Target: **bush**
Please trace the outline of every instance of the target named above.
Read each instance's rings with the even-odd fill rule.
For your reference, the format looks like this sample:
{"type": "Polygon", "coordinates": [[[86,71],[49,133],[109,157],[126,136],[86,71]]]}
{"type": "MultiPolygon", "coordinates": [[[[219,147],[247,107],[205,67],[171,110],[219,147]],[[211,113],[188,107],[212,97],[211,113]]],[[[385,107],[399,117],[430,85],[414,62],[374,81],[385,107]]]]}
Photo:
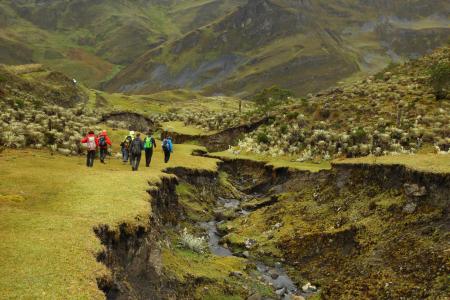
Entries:
{"type": "Polygon", "coordinates": [[[430,83],[433,88],[435,96],[437,100],[445,99],[447,97],[450,86],[450,63],[446,62],[439,62],[439,63],[432,65],[429,70],[430,78],[430,83]]]}
{"type": "Polygon", "coordinates": [[[270,139],[266,133],[262,132],[260,132],[259,134],[258,132],[257,139],[258,143],[268,144],[270,141],[270,139]]]}
{"type": "Polygon", "coordinates": [[[189,233],[188,233],[186,228],[184,228],[183,233],[182,233],[180,242],[182,246],[195,252],[199,253],[203,253],[206,251],[207,245],[204,237],[199,238],[189,233]]]}
{"type": "Polygon", "coordinates": [[[367,133],[365,131],[362,127],[358,127],[357,129],[352,132],[352,136],[354,140],[355,145],[356,144],[360,143],[364,143],[365,142],[367,137],[367,133]]]}
{"type": "Polygon", "coordinates": [[[263,90],[254,96],[254,101],[262,110],[266,111],[275,106],[277,106],[286,102],[292,97],[294,97],[294,93],[286,89],[282,89],[276,85],[271,87],[263,90]]]}

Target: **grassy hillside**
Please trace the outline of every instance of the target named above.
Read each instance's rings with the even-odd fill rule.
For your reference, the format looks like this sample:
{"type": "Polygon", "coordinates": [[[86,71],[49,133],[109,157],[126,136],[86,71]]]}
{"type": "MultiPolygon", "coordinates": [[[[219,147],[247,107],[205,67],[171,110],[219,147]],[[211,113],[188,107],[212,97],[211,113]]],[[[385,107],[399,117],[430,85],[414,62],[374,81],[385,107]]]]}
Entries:
{"type": "MultiPolygon", "coordinates": [[[[105,266],[96,261],[96,253],[101,250],[100,242],[94,233],[93,228],[103,224],[119,224],[126,222],[133,226],[139,225],[147,227],[146,218],[150,212],[149,196],[145,191],[162,176],[161,169],[178,166],[206,169],[215,169],[215,160],[189,156],[194,147],[178,145],[173,160],[168,165],[164,165],[161,151],[157,149],[151,169],[142,168],[139,172],[131,174],[130,166],[115,159],[108,160],[106,165],[100,165],[97,160],[94,169],[85,168],[85,157],[69,158],[57,155],[53,156],[47,151],[5,151],[0,154],[0,167],[2,171],[0,183],[0,237],[4,245],[0,251],[0,263],[2,267],[0,271],[0,294],[7,299],[27,297],[37,299],[59,298],[84,299],[103,299],[104,296],[97,286],[96,279],[106,272],[105,266]]],[[[118,142],[126,132],[118,132],[112,136],[115,147],[118,151],[118,142]]]]}

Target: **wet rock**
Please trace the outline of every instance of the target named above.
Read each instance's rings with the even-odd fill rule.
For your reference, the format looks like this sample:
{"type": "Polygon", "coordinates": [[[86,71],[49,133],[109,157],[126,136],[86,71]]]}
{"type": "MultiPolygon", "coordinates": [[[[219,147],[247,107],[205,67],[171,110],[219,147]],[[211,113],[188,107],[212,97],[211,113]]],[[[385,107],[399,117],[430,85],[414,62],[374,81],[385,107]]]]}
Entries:
{"type": "Polygon", "coordinates": [[[306,293],[311,292],[315,292],[317,291],[317,287],[308,282],[308,283],[302,286],[302,291],[306,293]]]}
{"type": "Polygon", "coordinates": [[[246,299],[248,300],[262,300],[262,298],[261,294],[257,293],[253,294],[246,299]]]}
{"type": "Polygon", "coordinates": [[[274,280],[278,278],[279,276],[278,272],[274,269],[273,269],[269,271],[269,275],[270,275],[273,280],[274,278],[274,280]]]}
{"type": "Polygon", "coordinates": [[[415,212],[417,205],[416,203],[407,203],[403,208],[403,212],[406,213],[411,214],[415,212]]]}
{"type": "Polygon", "coordinates": [[[424,186],[420,186],[417,184],[406,184],[408,183],[404,184],[404,190],[406,195],[410,197],[421,197],[426,195],[427,194],[426,187],[424,186]]]}
{"type": "Polygon", "coordinates": [[[286,289],[284,288],[283,288],[276,290],[276,291],[275,293],[279,296],[281,296],[285,294],[286,293],[286,289]]]}
{"type": "Polygon", "coordinates": [[[245,251],[242,253],[243,257],[248,258],[250,257],[250,255],[249,251],[245,251]]]}

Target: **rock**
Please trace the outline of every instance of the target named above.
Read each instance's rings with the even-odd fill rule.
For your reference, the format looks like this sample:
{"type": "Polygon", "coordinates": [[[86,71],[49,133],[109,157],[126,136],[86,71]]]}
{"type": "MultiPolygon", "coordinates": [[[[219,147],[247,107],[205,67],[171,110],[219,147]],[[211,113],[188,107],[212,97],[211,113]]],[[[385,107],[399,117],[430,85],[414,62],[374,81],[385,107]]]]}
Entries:
{"type": "Polygon", "coordinates": [[[427,194],[426,187],[424,186],[420,186],[417,184],[406,184],[408,183],[404,184],[404,190],[406,195],[410,197],[421,197],[426,195],[427,194]]]}
{"type": "Polygon", "coordinates": [[[262,300],[262,298],[261,294],[257,293],[253,294],[246,299],[248,300],[262,300]]]}
{"type": "Polygon", "coordinates": [[[415,212],[417,205],[416,203],[407,203],[403,208],[403,212],[410,214],[415,212]]]}
{"type": "Polygon", "coordinates": [[[284,295],[286,291],[286,289],[285,288],[282,288],[277,290],[276,289],[275,293],[280,296],[284,295]]]}
{"type": "Polygon", "coordinates": [[[270,275],[273,280],[274,278],[274,280],[278,278],[279,276],[278,272],[274,269],[271,269],[269,272],[270,275]]]}
{"type": "Polygon", "coordinates": [[[243,276],[243,273],[239,271],[234,271],[230,272],[229,276],[235,277],[239,278],[243,276]]]}
{"type": "Polygon", "coordinates": [[[250,255],[249,251],[245,251],[242,253],[243,257],[248,258],[250,257],[250,255]]]}
{"type": "Polygon", "coordinates": [[[275,230],[276,230],[282,227],[284,225],[281,223],[277,223],[271,227],[275,230]]]}
{"type": "Polygon", "coordinates": [[[302,286],[302,291],[306,293],[311,292],[315,292],[317,291],[317,287],[308,282],[308,283],[302,286]]]}
{"type": "Polygon", "coordinates": [[[275,264],[275,268],[280,269],[282,268],[282,266],[281,262],[276,262],[275,264]]]}

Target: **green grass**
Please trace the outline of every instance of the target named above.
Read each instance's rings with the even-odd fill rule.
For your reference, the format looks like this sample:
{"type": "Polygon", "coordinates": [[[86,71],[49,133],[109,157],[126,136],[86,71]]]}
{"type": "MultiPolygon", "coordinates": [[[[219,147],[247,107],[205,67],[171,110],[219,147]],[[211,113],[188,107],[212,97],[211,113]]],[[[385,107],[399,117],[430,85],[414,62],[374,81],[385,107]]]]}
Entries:
{"type": "Polygon", "coordinates": [[[276,168],[288,168],[307,171],[314,172],[331,169],[331,165],[328,161],[323,161],[319,163],[305,162],[299,162],[293,161],[293,157],[286,156],[282,157],[276,157],[276,158],[259,155],[252,153],[248,153],[234,154],[228,151],[212,153],[211,152],[210,156],[220,159],[222,158],[227,159],[236,159],[251,160],[255,161],[264,162],[268,165],[272,166],[276,168]]]}
{"type": "Polygon", "coordinates": [[[202,135],[210,135],[215,133],[218,131],[207,131],[196,127],[184,125],[184,123],[180,121],[171,121],[173,122],[168,122],[162,123],[163,127],[164,128],[169,130],[169,131],[187,135],[191,135],[195,136],[202,135]]]}
{"type": "MultiPolygon", "coordinates": [[[[113,227],[125,221],[132,226],[140,224],[146,226],[150,210],[149,197],[146,192],[149,182],[156,183],[164,174],[160,171],[166,167],[182,166],[203,169],[216,169],[215,160],[189,156],[195,146],[183,145],[176,145],[172,161],[167,165],[163,164],[161,150],[157,149],[150,169],[141,166],[140,171],[132,173],[128,164],[124,165],[120,160],[109,159],[106,165],[100,165],[97,160],[93,169],[85,168],[85,157],[75,157],[51,156],[47,151],[23,150],[6,150],[0,154],[0,238],[2,245],[0,252],[0,294],[6,299],[103,299],[104,295],[97,287],[96,278],[107,272],[104,266],[96,261],[96,253],[101,250],[100,242],[93,232],[93,228],[102,224],[108,224],[113,227]]],[[[113,141],[117,147],[118,139],[122,132],[113,133],[113,141]]]]}
{"type": "Polygon", "coordinates": [[[347,159],[339,161],[335,161],[332,163],[339,164],[370,164],[393,165],[403,165],[410,169],[427,172],[436,173],[450,173],[450,155],[426,154],[418,154],[414,155],[396,155],[392,156],[372,157],[364,157],[351,159],[347,159]]]}

